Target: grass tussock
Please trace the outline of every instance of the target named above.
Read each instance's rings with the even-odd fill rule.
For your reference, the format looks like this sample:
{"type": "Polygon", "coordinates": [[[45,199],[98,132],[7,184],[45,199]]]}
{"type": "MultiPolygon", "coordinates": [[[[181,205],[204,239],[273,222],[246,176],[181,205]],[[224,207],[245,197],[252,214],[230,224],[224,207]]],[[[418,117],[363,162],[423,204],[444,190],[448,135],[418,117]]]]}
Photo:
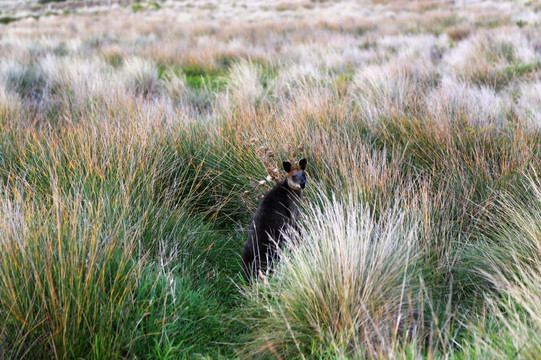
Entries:
{"type": "Polygon", "coordinates": [[[538,283],[540,264],[539,232],[540,226],[538,216],[541,197],[539,181],[535,175],[527,180],[526,188],[527,198],[519,200],[504,194],[500,203],[500,211],[497,216],[495,230],[479,246],[478,251],[484,253],[478,269],[481,276],[488,280],[496,293],[487,296],[487,303],[498,328],[497,332],[484,333],[482,338],[489,356],[495,358],[532,358],[538,355],[541,343],[538,334],[540,324],[539,311],[540,296],[538,283]]]}
{"type": "Polygon", "coordinates": [[[352,199],[320,196],[317,204],[311,205],[306,214],[306,223],[300,236],[291,235],[289,240],[293,245],[272,277],[257,284],[245,294],[250,304],[248,312],[253,319],[251,325],[257,330],[251,333],[243,355],[249,358],[270,355],[282,358],[302,357],[333,358],[372,356],[389,356],[401,346],[401,341],[408,337],[417,335],[422,310],[421,289],[418,276],[420,251],[417,219],[413,216],[394,209],[381,214],[377,220],[372,212],[365,206],[352,199]]]}

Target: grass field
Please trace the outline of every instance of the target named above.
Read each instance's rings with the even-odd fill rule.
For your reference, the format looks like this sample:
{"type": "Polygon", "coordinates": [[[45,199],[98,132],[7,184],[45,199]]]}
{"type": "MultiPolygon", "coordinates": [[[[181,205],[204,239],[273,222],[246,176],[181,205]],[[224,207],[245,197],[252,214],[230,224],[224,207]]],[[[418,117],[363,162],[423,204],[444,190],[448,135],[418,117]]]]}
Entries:
{"type": "Polygon", "coordinates": [[[154,1],[0,1],[0,359],[478,359],[533,359],[541,356],[541,2],[537,1],[154,1]],[[307,157],[309,181],[303,202],[300,239],[295,238],[272,275],[248,286],[240,274],[240,252],[260,197],[271,188],[282,160],[294,160],[307,157]]]}

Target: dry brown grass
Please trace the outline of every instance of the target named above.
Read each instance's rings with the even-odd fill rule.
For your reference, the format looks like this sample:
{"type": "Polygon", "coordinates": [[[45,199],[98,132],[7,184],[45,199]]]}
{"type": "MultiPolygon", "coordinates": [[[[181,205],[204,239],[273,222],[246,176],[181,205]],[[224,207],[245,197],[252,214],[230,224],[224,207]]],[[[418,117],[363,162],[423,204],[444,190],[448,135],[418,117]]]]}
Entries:
{"type": "Polygon", "coordinates": [[[462,40],[466,38],[472,34],[473,30],[474,30],[472,26],[465,24],[460,24],[462,25],[457,25],[447,28],[446,33],[449,38],[453,41],[457,42],[462,40]]]}

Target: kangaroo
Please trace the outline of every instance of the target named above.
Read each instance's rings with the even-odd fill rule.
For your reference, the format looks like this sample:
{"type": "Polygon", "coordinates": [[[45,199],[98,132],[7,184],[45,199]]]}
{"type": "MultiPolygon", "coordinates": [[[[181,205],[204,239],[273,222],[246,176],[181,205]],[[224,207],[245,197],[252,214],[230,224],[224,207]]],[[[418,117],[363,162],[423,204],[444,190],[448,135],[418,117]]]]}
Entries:
{"type": "Polygon", "coordinates": [[[282,232],[288,225],[295,226],[295,219],[298,215],[302,194],[307,182],[305,170],[308,161],[304,158],[299,161],[299,167],[293,167],[290,162],[283,162],[283,168],[287,174],[284,180],[278,183],[263,197],[251,222],[248,238],[244,244],[242,252],[242,272],[245,279],[249,281],[253,278],[257,278],[260,272],[266,273],[272,266],[273,261],[277,260],[278,252],[283,246],[284,241],[282,232]]]}

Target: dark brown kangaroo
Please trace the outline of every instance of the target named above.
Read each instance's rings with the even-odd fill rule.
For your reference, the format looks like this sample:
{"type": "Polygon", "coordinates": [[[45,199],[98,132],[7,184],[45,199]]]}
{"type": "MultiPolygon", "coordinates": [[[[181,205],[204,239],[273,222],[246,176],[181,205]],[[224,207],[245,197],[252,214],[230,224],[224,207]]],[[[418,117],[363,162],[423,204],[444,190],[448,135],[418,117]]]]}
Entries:
{"type": "Polygon", "coordinates": [[[264,273],[272,267],[272,263],[277,259],[279,249],[281,249],[284,241],[282,231],[288,226],[295,226],[295,219],[298,213],[303,190],[307,181],[305,172],[307,161],[304,157],[299,162],[299,166],[294,168],[290,162],[283,162],[283,166],[287,174],[284,180],[276,184],[263,198],[251,222],[249,234],[242,251],[242,272],[246,280],[257,278],[260,272],[264,273]]]}

